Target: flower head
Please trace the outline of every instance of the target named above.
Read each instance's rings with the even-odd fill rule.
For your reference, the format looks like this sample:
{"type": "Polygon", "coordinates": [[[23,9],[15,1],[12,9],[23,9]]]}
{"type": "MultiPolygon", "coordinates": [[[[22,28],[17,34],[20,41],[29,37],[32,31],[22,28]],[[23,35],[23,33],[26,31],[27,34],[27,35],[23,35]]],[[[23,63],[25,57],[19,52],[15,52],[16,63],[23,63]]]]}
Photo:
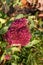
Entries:
{"type": "Polygon", "coordinates": [[[22,19],[18,19],[13,22],[9,28],[6,34],[4,34],[4,39],[11,45],[15,44],[16,45],[21,44],[19,45],[23,46],[27,45],[27,42],[28,44],[31,38],[31,34],[29,28],[27,26],[27,22],[26,18],[20,18],[22,19]]]}
{"type": "Polygon", "coordinates": [[[12,23],[10,27],[19,28],[20,28],[27,25],[27,19],[25,18],[20,18],[22,19],[17,19],[12,23]]]}

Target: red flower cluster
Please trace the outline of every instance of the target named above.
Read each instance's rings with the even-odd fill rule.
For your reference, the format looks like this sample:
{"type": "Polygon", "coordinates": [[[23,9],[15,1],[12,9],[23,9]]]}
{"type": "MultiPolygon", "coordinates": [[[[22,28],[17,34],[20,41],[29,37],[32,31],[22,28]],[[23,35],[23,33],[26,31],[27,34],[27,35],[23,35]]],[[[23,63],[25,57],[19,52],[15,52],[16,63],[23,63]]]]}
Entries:
{"type": "Polygon", "coordinates": [[[15,44],[16,45],[21,44],[19,45],[23,46],[27,45],[27,42],[28,44],[31,38],[31,34],[29,28],[27,26],[27,22],[26,18],[20,18],[22,19],[18,19],[13,22],[12,23],[8,30],[6,34],[4,34],[4,39],[11,45],[15,44]]]}

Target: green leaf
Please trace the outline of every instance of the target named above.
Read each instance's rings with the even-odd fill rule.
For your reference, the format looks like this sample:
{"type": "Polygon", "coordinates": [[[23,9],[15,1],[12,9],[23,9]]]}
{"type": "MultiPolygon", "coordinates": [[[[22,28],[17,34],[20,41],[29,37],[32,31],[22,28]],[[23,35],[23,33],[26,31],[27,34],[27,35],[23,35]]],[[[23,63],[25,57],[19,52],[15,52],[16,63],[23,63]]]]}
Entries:
{"type": "Polygon", "coordinates": [[[8,16],[4,13],[3,12],[3,11],[0,11],[0,18],[6,18],[8,16]]]}
{"type": "Polygon", "coordinates": [[[25,16],[22,14],[20,14],[16,16],[16,19],[23,18],[25,16]]]}
{"type": "Polygon", "coordinates": [[[19,0],[15,0],[13,6],[17,5],[19,2],[19,0]]]}
{"type": "Polygon", "coordinates": [[[16,51],[20,51],[20,49],[16,47],[12,47],[11,49],[13,52],[16,51]]]}
{"type": "Polygon", "coordinates": [[[6,20],[1,18],[0,17],[0,21],[3,25],[6,21],[6,20]]]}
{"type": "Polygon", "coordinates": [[[3,34],[7,32],[8,30],[8,26],[3,27],[0,31],[0,34],[3,34]]]}
{"type": "Polygon", "coordinates": [[[36,17],[34,16],[29,16],[28,19],[30,23],[30,29],[32,29],[33,28],[35,24],[34,25],[34,20],[32,20],[36,17]]]}
{"type": "Polygon", "coordinates": [[[11,65],[18,65],[15,63],[11,63],[11,65]]]}
{"type": "Polygon", "coordinates": [[[1,40],[0,44],[1,48],[5,48],[7,45],[7,43],[6,42],[2,42],[1,40]]]}
{"type": "Polygon", "coordinates": [[[9,4],[10,2],[10,0],[6,0],[6,3],[9,4]]]}
{"type": "Polygon", "coordinates": [[[7,32],[9,27],[10,26],[12,21],[8,20],[7,22],[6,20],[5,26],[0,29],[0,34],[3,34],[7,32]]]}
{"type": "Polygon", "coordinates": [[[33,41],[29,43],[26,47],[31,47],[39,43],[40,41],[41,40],[36,40],[34,39],[33,41]]]}
{"type": "Polygon", "coordinates": [[[1,63],[4,59],[6,53],[6,49],[0,59],[0,61],[1,63]]]}
{"type": "Polygon", "coordinates": [[[0,21],[0,29],[2,27],[2,23],[0,21]]]}
{"type": "Polygon", "coordinates": [[[34,61],[33,59],[34,65],[37,65],[35,58],[34,61]]]}

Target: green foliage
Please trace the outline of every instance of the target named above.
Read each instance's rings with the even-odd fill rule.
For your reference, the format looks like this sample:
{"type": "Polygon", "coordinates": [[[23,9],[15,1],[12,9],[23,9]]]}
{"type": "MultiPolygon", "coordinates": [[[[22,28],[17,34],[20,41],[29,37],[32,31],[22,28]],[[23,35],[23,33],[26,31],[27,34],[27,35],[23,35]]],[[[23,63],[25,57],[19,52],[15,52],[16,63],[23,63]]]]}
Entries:
{"type": "Polygon", "coordinates": [[[0,34],[3,34],[7,32],[10,25],[12,21],[9,20],[5,22],[8,22],[6,23],[5,24],[0,30],[0,34]]]}
{"type": "Polygon", "coordinates": [[[20,14],[16,16],[16,19],[23,18],[25,16],[22,14],[20,14]]]}
{"type": "Polygon", "coordinates": [[[0,29],[2,27],[2,23],[0,21],[0,29]]]}
{"type": "Polygon", "coordinates": [[[0,18],[5,19],[3,18],[7,18],[7,15],[1,11],[0,12],[0,18]]]}
{"type": "MultiPolygon", "coordinates": [[[[11,57],[12,58],[7,61],[5,61],[4,65],[43,65],[43,30],[42,32],[36,28],[35,29],[35,24],[36,24],[34,20],[36,20],[37,17],[34,15],[35,16],[27,14],[26,15],[22,14],[17,15],[17,14],[13,17],[16,19],[17,19],[25,17],[27,18],[29,25],[32,36],[32,37],[29,43],[27,43],[29,44],[25,46],[20,49],[18,47],[14,46],[8,47],[7,49],[8,43],[3,39],[2,35],[6,33],[7,32],[10,25],[11,25],[12,21],[10,18],[11,17],[6,16],[8,15],[6,14],[1,11],[0,12],[0,65],[4,59],[6,54],[9,54],[11,57]],[[6,23],[5,21],[6,19],[6,23]],[[8,20],[8,18],[9,18],[9,19],[8,20]]],[[[7,5],[9,5],[13,4],[13,6],[17,6],[22,4],[21,3],[19,0],[2,0],[2,2],[6,1],[7,5]]],[[[40,18],[39,21],[37,18],[38,24],[40,27],[41,29],[43,26],[43,22],[40,18]]],[[[36,14],[37,16],[37,13],[36,14]]],[[[3,64],[2,63],[2,65],[3,65],[3,64]]]]}

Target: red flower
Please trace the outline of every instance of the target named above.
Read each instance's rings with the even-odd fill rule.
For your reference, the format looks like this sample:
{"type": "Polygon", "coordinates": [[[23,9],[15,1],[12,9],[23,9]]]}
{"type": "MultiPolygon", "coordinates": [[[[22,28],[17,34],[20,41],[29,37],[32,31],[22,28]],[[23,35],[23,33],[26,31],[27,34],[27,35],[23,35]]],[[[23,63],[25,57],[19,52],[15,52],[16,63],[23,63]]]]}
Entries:
{"type": "Polygon", "coordinates": [[[11,56],[10,58],[10,55],[5,55],[5,60],[10,60],[11,56]]]}
{"type": "Polygon", "coordinates": [[[27,19],[25,18],[20,18],[22,19],[17,19],[11,24],[10,29],[12,27],[16,28],[20,28],[27,25],[27,19]]]}
{"type": "Polygon", "coordinates": [[[6,34],[4,34],[4,39],[11,45],[15,44],[16,45],[21,44],[19,45],[23,46],[27,45],[27,42],[28,44],[31,38],[31,34],[29,28],[27,26],[27,20],[24,18],[20,18],[22,19],[18,19],[13,22],[9,28],[6,34]]]}

